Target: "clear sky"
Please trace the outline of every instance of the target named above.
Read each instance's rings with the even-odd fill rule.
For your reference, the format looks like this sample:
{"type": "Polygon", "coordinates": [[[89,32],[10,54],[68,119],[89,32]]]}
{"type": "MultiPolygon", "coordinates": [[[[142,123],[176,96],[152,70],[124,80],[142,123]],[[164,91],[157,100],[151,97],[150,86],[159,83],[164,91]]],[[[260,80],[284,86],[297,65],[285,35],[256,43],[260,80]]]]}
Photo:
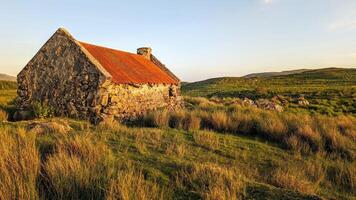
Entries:
{"type": "Polygon", "coordinates": [[[136,52],[136,47],[149,46],[153,48],[153,53],[184,81],[192,81],[221,76],[239,76],[254,72],[275,71],[304,68],[339,67],[356,67],[356,0],[169,0],[138,0],[132,1],[110,0],[106,1],[102,0],[63,0],[59,1],[51,0],[36,1],[24,0],[0,0],[0,73],[15,75],[20,71],[58,27],[65,27],[76,39],[95,44],[132,52],[136,52]]]}

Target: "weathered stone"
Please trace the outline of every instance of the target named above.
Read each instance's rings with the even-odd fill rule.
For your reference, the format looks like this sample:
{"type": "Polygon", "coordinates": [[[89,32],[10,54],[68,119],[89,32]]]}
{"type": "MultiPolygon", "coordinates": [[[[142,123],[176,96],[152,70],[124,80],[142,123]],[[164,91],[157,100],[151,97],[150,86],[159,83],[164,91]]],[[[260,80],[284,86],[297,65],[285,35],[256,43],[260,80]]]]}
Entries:
{"type": "Polygon", "coordinates": [[[302,100],[298,100],[298,105],[303,106],[301,107],[305,107],[309,106],[310,103],[308,103],[310,102],[305,99],[300,99],[302,100]]]}
{"type": "Polygon", "coordinates": [[[258,99],[260,100],[256,100],[255,103],[256,104],[258,108],[269,110],[273,110],[279,112],[283,112],[284,110],[285,109],[281,106],[272,101],[265,99],[258,99]]]}

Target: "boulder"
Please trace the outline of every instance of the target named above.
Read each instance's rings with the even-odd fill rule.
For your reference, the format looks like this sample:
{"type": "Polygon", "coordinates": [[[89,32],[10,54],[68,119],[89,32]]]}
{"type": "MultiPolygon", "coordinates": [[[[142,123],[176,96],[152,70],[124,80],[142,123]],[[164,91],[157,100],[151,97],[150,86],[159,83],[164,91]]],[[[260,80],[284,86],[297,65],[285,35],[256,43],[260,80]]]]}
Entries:
{"type": "Polygon", "coordinates": [[[276,103],[266,99],[260,99],[255,102],[258,108],[264,109],[267,110],[271,110],[279,112],[283,112],[284,110],[284,108],[280,105],[276,103]]]}
{"type": "Polygon", "coordinates": [[[298,105],[303,106],[301,107],[305,107],[309,106],[310,103],[308,103],[310,102],[305,99],[301,100],[298,100],[298,105]]]}

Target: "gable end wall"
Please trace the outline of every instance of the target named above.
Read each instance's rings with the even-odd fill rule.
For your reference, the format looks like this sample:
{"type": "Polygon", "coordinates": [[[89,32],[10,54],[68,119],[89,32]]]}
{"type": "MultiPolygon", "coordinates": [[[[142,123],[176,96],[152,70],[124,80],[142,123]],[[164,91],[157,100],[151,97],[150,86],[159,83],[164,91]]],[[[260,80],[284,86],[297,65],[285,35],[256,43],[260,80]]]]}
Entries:
{"type": "Polygon", "coordinates": [[[72,37],[60,28],[46,43],[18,75],[18,93],[20,106],[24,109],[28,109],[34,102],[39,102],[46,103],[55,109],[56,115],[65,116],[71,116],[81,118],[88,118],[88,116],[95,115],[91,110],[92,105],[99,101],[100,97],[96,95],[99,87],[106,79],[106,76],[102,74],[81,49],[72,37]]]}

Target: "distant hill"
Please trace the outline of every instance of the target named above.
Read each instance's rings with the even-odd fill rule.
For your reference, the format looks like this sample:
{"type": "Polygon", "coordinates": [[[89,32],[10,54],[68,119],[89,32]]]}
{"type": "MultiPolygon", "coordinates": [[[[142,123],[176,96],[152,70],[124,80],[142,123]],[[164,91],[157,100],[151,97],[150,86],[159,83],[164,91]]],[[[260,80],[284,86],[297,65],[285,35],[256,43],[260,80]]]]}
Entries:
{"type": "Polygon", "coordinates": [[[294,99],[304,95],[313,105],[322,105],[312,109],[319,110],[323,109],[320,113],[352,113],[356,114],[356,69],[348,68],[326,68],[324,69],[308,70],[303,72],[284,75],[276,75],[264,77],[228,77],[214,78],[202,81],[195,82],[182,85],[182,94],[187,96],[218,97],[223,98],[228,97],[249,98],[254,100],[264,98],[270,99],[278,95],[282,95],[294,99]]]}
{"type": "Polygon", "coordinates": [[[16,81],[16,77],[5,74],[0,74],[0,81],[11,81],[15,82],[16,81]]]}
{"type": "Polygon", "coordinates": [[[244,76],[242,77],[247,78],[264,77],[269,77],[274,76],[287,75],[300,73],[308,71],[310,71],[310,69],[299,69],[297,70],[291,70],[279,72],[270,72],[256,73],[252,73],[244,76]]]}

